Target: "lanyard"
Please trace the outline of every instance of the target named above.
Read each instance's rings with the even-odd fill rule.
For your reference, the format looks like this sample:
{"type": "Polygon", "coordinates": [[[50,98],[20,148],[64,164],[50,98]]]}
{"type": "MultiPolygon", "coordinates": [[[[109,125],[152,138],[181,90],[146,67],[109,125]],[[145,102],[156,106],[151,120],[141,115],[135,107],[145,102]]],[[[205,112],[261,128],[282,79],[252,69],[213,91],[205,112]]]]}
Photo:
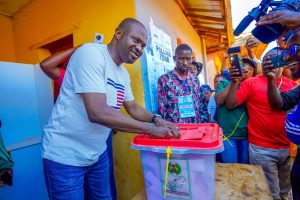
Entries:
{"type": "Polygon", "coordinates": [[[227,140],[231,146],[233,146],[229,140],[228,139],[233,135],[235,135],[233,134],[237,131],[236,130],[238,127],[245,114],[245,112],[243,112],[235,127],[229,136],[227,137],[224,135],[223,134],[224,139],[222,140],[227,140]]]}
{"type": "Polygon", "coordinates": [[[280,93],[280,89],[282,85],[282,75],[280,81],[280,82],[278,86],[277,85],[277,89],[278,93],[280,93]]]}

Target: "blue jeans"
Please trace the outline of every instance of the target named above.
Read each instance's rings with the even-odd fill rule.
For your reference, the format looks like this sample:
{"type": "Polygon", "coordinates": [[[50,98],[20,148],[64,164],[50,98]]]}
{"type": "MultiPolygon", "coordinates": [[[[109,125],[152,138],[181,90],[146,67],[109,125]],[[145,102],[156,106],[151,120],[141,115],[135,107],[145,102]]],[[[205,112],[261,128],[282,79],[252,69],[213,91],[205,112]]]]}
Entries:
{"type": "Polygon", "coordinates": [[[61,164],[47,159],[43,159],[44,173],[46,185],[49,197],[50,200],[81,200],[85,199],[92,200],[111,200],[110,181],[109,165],[109,161],[107,151],[105,151],[99,158],[99,160],[94,164],[90,166],[83,167],[79,167],[61,164]]]}
{"type": "Polygon", "coordinates": [[[230,138],[229,139],[224,141],[224,151],[220,153],[221,161],[224,163],[238,163],[249,164],[249,157],[248,150],[249,144],[247,139],[241,140],[230,138]]]}
{"type": "Polygon", "coordinates": [[[113,152],[113,148],[112,137],[113,133],[111,132],[108,138],[106,144],[107,142],[107,151],[109,159],[109,166],[110,176],[110,180],[111,192],[112,200],[116,200],[117,199],[117,195],[115,182],[114,175],[114,165],[113,152]]]}

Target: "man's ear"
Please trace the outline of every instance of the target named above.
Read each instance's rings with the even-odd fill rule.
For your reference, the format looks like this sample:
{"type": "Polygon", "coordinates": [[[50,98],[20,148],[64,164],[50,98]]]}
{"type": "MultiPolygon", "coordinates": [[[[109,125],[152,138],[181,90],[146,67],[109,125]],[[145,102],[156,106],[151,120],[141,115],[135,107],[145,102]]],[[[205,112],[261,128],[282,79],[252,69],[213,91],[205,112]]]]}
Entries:
{"type": "Polygon", "coordinates": [[[173,56],[173,59],[175,63],[176,61],[176,56],[173,56]]]}
{"type": "Polygon", "coordinates": [[[122,32],[121,27],[120,29],[119,27],[115,29],[115,34],[114,34],[116,39],[118,39],[118,40],[122,37],[123,33],[123,30],[122,32]]]}

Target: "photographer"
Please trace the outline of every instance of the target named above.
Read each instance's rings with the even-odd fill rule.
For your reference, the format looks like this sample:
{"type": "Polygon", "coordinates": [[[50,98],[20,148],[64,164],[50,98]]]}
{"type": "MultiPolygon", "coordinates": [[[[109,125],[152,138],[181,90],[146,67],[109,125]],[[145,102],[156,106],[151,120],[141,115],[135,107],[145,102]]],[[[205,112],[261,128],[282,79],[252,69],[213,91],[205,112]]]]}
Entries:
{"type": "MultiPolygon", "coordinates": [[[[226,99],[226,104],[229,109],[232,109],[245,103],[247,108],[249,117],[248,126],[249,154],[249,160],[251,164],[262,166],[274,199],[286,199],[291,188],[290,186],[289,175],[291,167],[291,163],[288,160],[290,142],[286,136],[284,124],[286,115],[284,112],[273,110],[268,103],[267,90],[267,78],[263,75],[259,75],[253,78],[248,79],[240,84],[240,88],[236,89],[242,77],[239,74],[238,69],[231,68],[230,70],[232,82],[226,99]]],[[[292,89],[296,84],[295,82],[282,76],[282,68],[280,69],[276,69],[276,87],[282,92],[292,89]]],[[[279,48],[274,48],[267,53],[266,56],[273,55],[279,55],[284,52],[279,48]]]]}
{"type": "MultiPolygon", "coordinates": [[[[296,158],[290,175],[292,187],[293,195],[293,199],[300,199],[300,156],[299,152],[300,136],[300,86],[298,86],[293,89],[283,93],[279,94],[276,88],[274,79],[274,71],[272,63],[269,60],[263,68],[264,73],[268,80],[268,98],[271,108],[275,109],[287,111],[294,108],[297,105],[295,109],[287,115],[286,124],[286,129],[287,135],[290,140],[298,145],[298,150],[296,158]]],[[[287,42],[287,49],[289,49],[289,54],[287,57],[287,61],[290,68],[292,72],[292,76],[295,80],[300,78],[300,69],[299,64],[300,54],[299,50],[294,51],[292,50],[297,48],[300,44],[300,29],[297,28],[293,33],[291,37],[287,42]]]]}
{"type": "MultiPolygon", "coordinates": [[[[249,163],[248,152],[248,135],[247,131],[248,115],[246,105],[242,105],[232,110],[227,109],[225,103],[229,88],[231,83],[227,80],[222,80],[216,88],[216,94],[215,96],[218,107],[217,114],[218,123],[223,130],[224,142],[224,151],[220,153],[221,158],[223,163],[242,163],[247,164],[249,163]]],[[[242,60],[245,66],[243,68],[243,81],[249,78],[256,76],[256,63],[248,58],[243,58],[242,60]]]]}

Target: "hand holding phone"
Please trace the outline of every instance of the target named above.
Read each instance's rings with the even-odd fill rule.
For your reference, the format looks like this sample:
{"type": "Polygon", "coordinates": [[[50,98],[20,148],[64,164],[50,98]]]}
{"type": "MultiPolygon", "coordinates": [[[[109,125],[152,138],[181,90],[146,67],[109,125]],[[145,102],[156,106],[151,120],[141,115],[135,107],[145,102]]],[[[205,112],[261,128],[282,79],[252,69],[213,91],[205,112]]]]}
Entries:
{"type": "Polygon", "coordinates": [[[275,79],[276,75],[276,72],[272,62],[270,58],[272,57],[270,56],[266,56],[268,57],[265,57],[262,63],[262,67],[263,73],[267,78],[271,79],[275,79]]]}
{"type": "Polygon", "coordinates": [[[284,54],[280,54],[282,55],[274,55],[270,57],[270,59],[273,65],[274,69],[286,66],[287,64],[287,62],[286,62],[284,54]]]}
{"type": "Polygon", "coordinates": [[[240,74],[236,74],[241,77],[243,75],[242,72],[242,67],[244,67],[244,64],[238,55],[239,54],[235,54],[230,56],[230,60],[231,68],[236,69],[236,71],[240,74]]]}

